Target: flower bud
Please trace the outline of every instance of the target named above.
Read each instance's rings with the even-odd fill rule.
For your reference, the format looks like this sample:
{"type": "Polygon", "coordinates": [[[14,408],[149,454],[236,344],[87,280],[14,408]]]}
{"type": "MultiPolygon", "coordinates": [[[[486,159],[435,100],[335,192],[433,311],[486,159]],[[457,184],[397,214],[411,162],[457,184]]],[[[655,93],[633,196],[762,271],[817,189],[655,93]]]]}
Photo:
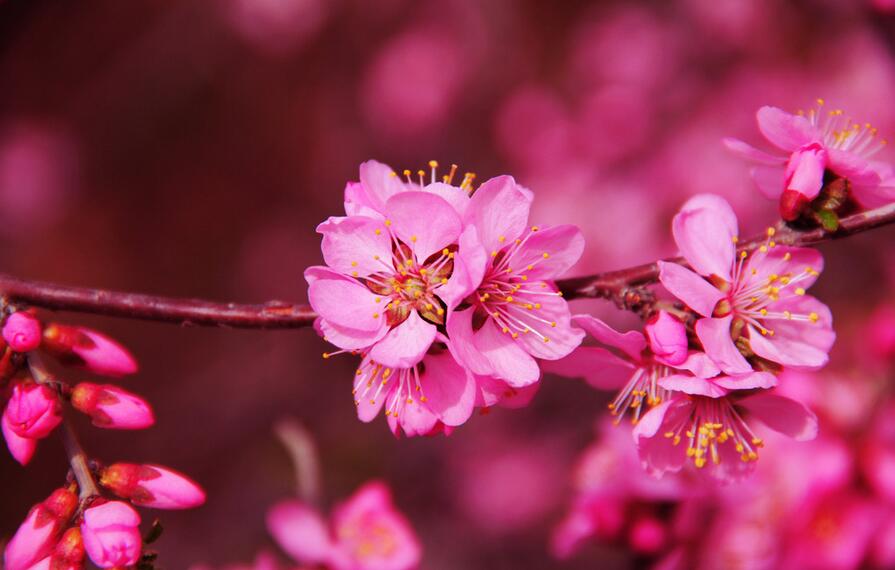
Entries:
{"type": "Polygon", "coordinates": [[[205,493],[197,484],[187,477],[170,469],[155,465],[140,465],[124,463],[116,463],[104,469],[99,483],[119,496],[131,500],[135,505],[163,509],[184,509],[197,507],[205,502],[205,493]]]}
{"type": "Polygon", "coordinates": [[[125,567],[135,564],[141,556],[142,541],[139,531],[140,517],[132,507],[120,501],[112,501],[90,507],[84,512],[81,527],[84,548],[91,561],[101,568],[125,567]]]}
{"type": "Polygon", "coordinates": [[[676,365],[683,363],[688,357],[688,342],[686,329],[683,323],[665,311],[659,311],[645,326],[645,331],[649,340],[650,347],[654,354],[667,364],[676,365]]]}
{"type": "Polygon", "coordinates": [[[2,329],[2,337],[15,352],[23,353],[35,350],[41,344],[41,326],[39,321],[32,315],[26,312],[16,312],[8,317],[2,329]]]}
{"type": "Polygon", "coordinates": [[[4,413],[4,419],[15,433],[21,437],[33,439],[40,439],[46,437],[62,421],[60,400],[49,387],[30,381],[16,383],[13,389],[4,413]]]}
{"type": "Polygon", "coordinates": [[[81,532],[78,527],[70,527],[63,535],[50,556],[48,556],[29,568],[28,570],[83,570],[86,555],[83,543],[81,532]]]}
{"type": "Polygon", "coordinates": [[[26,570],[51,553],[61,530],[68,524],[78,505],[78,496],[68,488],[59,488],[43,502],[33,507],[24,521],[6,547],[4,558],[4,569],[9,570],[26,570]]]}
{"type": "Polygon", "coordinates": [[[782,193],[779,208],[780,216],[786,221],[790,222],[798,219],[810,200],[803,193],[791,189],[787,189],[782,193]]]}
{"type": "Polygon", "coordinates": [[[135,373],[138,368],[136,361],[127,350],[107,336],[87,328],[61,325],[54,323],[46,327],[43,334],[44,347],[65,363],[83,367],[92,372],[103,375],[117,377],[135,373]]]}
{"type": "Polygon", "coordinates": [[[94,425],[98,427],[116,429],[144,429],[154,424],[154,418],[152,410],[148,403],[138,396],[112,385],[101,385],[86,382],[78,384],[72,391],[71,400],[73,407],[90,416],[94,425]]]}
{"type": "Polygon", "coordinates": [[[9,450],[14,459],[23,466],[30,462],[37,447],[37,441],[33,439],[21,437],[14,431],[4,414],[0,421],[0,427],[9,450]]]}

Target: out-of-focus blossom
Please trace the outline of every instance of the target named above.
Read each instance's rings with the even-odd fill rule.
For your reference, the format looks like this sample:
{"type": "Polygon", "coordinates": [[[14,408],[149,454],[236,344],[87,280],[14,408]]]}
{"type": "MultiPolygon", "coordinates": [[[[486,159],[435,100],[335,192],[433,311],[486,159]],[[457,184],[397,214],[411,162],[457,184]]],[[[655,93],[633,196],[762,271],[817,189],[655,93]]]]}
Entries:
{"type": "Polygon", "coordinates": [[[83,327],[68,326],[53,323],[47,326],[43,334],[43,347],[65,363],[80,366],[94,373],[114,377],[118,377],[135,373],[138,368],[136,361],[126,349],[110,338],[96,331],[83,327]]]}
{"type": "Polygon", "coordinates": [[[123,463],[116,463],[103,469],[99,483],[120,497],[128,499],[135,505],[161,509],[186,509],[198,507],[205,502],[205,493],[196,483],[184,475],[168,468],[156,465],[142,465],[123,463]]]}
{"type": "Polygon", "coordinates": [[[830,311],[823,303],[805,293],[823,269],[823,258],[816,250],[775,245],[772,230],[768,231],[768,242],[750,253],[736,254],[737,220],[728,203],[716,195],[699,195],[690,199],[674,218],[673,229],[676,243],[693,270],[674,263],[659,261],[660,280],[667,289],[703,317],[696,324],[696,333],[706,352],[726,374],[748,374],[753,368],[740,349],[784,366],[803,369],[817,369],[827,364],[829,351],[835,339],[830,311]]]}
{"type": "Polygon", "coordinates": [[[876,309],[867,324],[865,334],[860,336],[860,343],[862,348],[869,348],[871,355],[881,359],[888,359],[895,356],[895,307],[888,305],[883,305],[876,309]]]}
{"type": "Polygon", "coordinates": [[[142,540],[139,530],[140,518],[137,512],[125,503],[118,501],[109,501],[86,509],[80,526],[85,550],[91,561],[101,568],[113,568],[133,565],[139,560],[142,549],[142,540]]]}
{"type": "Polygon", "coordinates": [[[889,402],[880,408],[868,431],[869,436],[860,452],[861,465],[864,476],[875,493],[890,504],[895,506],[895,404],[889,402]]]}
{"type": "Polygon", "coordinates": [[[410,570],[419,566],[421,549],[417,538],[406,519],[394,508],[389,491],[381,482],[367,483],[344,503],[333,510],[328,524],[316,510],[296,500],[285,501],[273,507],[268,514],[268,528],[279,545],[299,563],[320,564],[333,570],[410,570]]]}
{"type": "Polygon", "coordinates": [[[459,360],[477,374],[501,378],[520,388],[538,380],[540,372],[536,359],[556,360],[567,355],[579,345],[585,334],[572,326],[568,305],[552,283],[578,261],[584,248],[583,236],[576,227],[569,225],[541,228],[528,225],[531,194],[509,177],[498,177],[485,182],[473,195],[466,212],[466,220],[476,231],[480,245],[461,249],[457,256],[473,275],[482,275],[481,283],[467,301],[471,307],[455,311],[448,317],[447,330],[459,360]]]}
{"type": "Polygon", "coordinates": [[[26,519],[6,546],[4,557],[4,567],[8,570],[26,570],[51,553],[60,535],[74,514],[78,504],[77,494],[67,487],[56,490],[43,502],[32,508],[26,519]]]}
{"type": "Polygon", "coordinates": [[[329,5],[321,0],[225,0],[225,9],[231,26],[236,33],[246,41],[263,52],[275,55],[284,55],[296,51],[312,40],[325,23],[329,5]]]}
{"type": "Polygon", "coordinates": [[[495,129],[496,141],[500,149],[514,165],[539,171],[544,169],[551,171],[559,164],[564,163],[573,152],[572,146],[575,130],[573,120],[567,108],[557,95],[545,88],[530,85],[519,88],[504,101],[495,119],[495,129]]]}
{"type": "Polygon", "coordinates": [[[757,114],[759,129],[771,143],[790,154],[783,156],[770,155],[736,139],[725,139],[726,146],[759,166],[753,167],[752,174],[760,190],[769,198],[780,200],[780,213],[784,220],[791,221],[798,218],[807,204],[818,196],[825,184],[825,175],[827,171],[848,181],[848,186],[855,200],[864,207],[871,208],[895,201],[895,181],[891,166],[871,160],[885,145],[885,141],[877,140],[877,130],[869,124],[859,124],[846,117],[841,110],[823,111],[823,101],[819,99],[819,108],[795,116],[775,107],[762,107],[757,114]]]}
{"type": "Polygon", "coordinates": [[[113,429],[142,429],[152,426],[155,420],[152,410],[148,403],[139,397],[114,385],[100,385],[84,382],[75,386],[72,390],[71,399],[72,406],[91,417],[93,424],[98,427],[113,429]]]}
{"type": "Polygon", "coordinates": [[[3,338],[14,351],[21,353],[32,351],[40,345],[41,339],[41,326],[39,321],[34,317],[26,312],[19,311],[9,316],[3,326],[2,333],[3,338]]]}
{"type": "MultiPolygon", "coordinates": [[[[262,552],[258,554],[253,562],[245,564],[230,564],[216,568],[205,564],[197,564],[190,567],[190,570],[279,570],[284,567],[279,564],[276,558],[271,554],[267,552],[262,552]]],[[[291,570],[302,570],[303,567],[299,568],[295,567],[290,567],[291,570]]]]}

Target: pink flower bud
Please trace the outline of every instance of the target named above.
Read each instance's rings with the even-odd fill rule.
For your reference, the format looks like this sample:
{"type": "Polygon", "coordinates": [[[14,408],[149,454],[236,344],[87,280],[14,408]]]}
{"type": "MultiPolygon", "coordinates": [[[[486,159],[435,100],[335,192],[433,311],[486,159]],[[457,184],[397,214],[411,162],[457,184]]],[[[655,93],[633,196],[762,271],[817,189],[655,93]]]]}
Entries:
{"type": "Polygon", "coordinates": [[[205,493],[197,484],[187,477],[170,469],[155,465],[141,465],[122,463],[116,463],[103,470],[100,481],[102,485],[121,497],[129,499],[136,505],[162,509],[184,509],[197,507],[205,502],[205,493]]]}
{"type": "Polygon", "coordinates": [[[26,312],[16,312],[9,316],[4,325],[2,331],[2,335],[4,339],[13,350],[20,353],[28,352],[36,349],[40,345],[41,339],[41,326],[39,321],[33,316],[26,312]]]}
{"type": "Polygon", "coordinates": [[[65,488],[55,490],[48,499],[33,508],[6,547],[4,558],[4,569],[9,570],[26,570],[51,553],[62,529],[68,524],[78,505],[78,496],[72,491],[65,488]]]}
{"type": "Polygon", "coordinates": [[[786,221],[792,221],[797,220],[810,200],[802,193],[791,189],[787,189],[782,193],[779,208],[780,215],[786,221]]]}
{"type": "Polygon", "coordinates": [[[73,407],[90,416],[94,425],[98,427],[116,429],[144,429],[154,424],[154,416],[151,408],[148,403],[138,396],[112,385],[99,385],[85,382],[79,384],[72,390],[71,401],[73,407]]]}
{"type": "Polygon", "coordinates": [[[14,459],[23,466],[29,463],[36,450],[37,444],[36,440],[19,436],[12,428],[4,414],[0,422],[0,427],[10,452],[14,459]]]}
{"type": "Polygon", "coordinates": [[[83,570],[86,555],[80,529],[77,527],[72,527],[65,532],[50,556],[48,556],[29,568],[28,570],[83,570]]]}
{"type": "Polygon", "coordinates": [[[140,518],[137,512],[130,506],[120,501],[112,501],[88,508],[84,513],[81,526],[84,548],[91,561],[101,568],[111,568],[119,566],[129,566],[135,564],[141,556],[142,542],[139,530],[140,518]]]}
{"type": "Polygon", "coordinates": [[[87,328],[66,326],[53,323],[46,327],[43,336],[44,345],[52,353],[66,363],[83,367],[92,372],[103,375],[117,377],[135,373],[138,368],[137,364],[132,355],[124,348],[113,340],[102,334],[87,328]]]}
{"type": "Polygon", "coordinates": [[[666,537],[666,532],[664,527],[661,522],[651,517],[646,517],[634,522],[629,532],[629,542],[633,550],[646,554],[653,554],[659,551],[663,547],[666,537]]]}
{"type": "Polygon", "coordinates": [[[4,419],[15,433],[21,437],[33,439],[40,439],[46,437],[61,421],[61,406],[55,393],[48,387],[29,381],[25,381],[16,384],[13,389],[4,413],[4,419]]]}
{"type": "Polygon", "coordinates": [[[665,311],[659,311],[645,326],[645,331],[649,340],[650,347],[654,354],[664,362],[670,365],[677,365],[683,363],[688,357],[688,342],[686,329],[683,323],[665,311]]]}

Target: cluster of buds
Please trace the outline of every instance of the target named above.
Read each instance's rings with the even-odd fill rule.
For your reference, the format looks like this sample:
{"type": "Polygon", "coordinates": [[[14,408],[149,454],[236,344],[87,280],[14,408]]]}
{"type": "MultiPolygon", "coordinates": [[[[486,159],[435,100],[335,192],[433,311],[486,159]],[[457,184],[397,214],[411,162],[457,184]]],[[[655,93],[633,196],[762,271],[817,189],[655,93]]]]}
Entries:
{"type": "Polygon", "coordinates": [[[74,483],[53,492],[49,498],[34,507],[6,547],[4,562],[6,570],[84,569],[87,556],[99,568],[124,568],[151,559],[153,555],[143,552],[144,541],[140,533],[141,517],[131,505],[162,509],[185,509],[202,505],[206,496],[199,486],[184,475],[160,466],[118,463],[105,467],[95,466],[92,475],[112,498],[91,494],[79,500],[78,485],[74,483]]]}
{"type": "MultiPolygon", "coordinates": [[[[182,509],[196,507],[204,502],[205,494],[197,484],[181,474],[161,466],[118,463],[107,466],[88,460],[70,432],[68,438],[77,449],[67,449],[73,472],[67,485],[53,492],[50,497],[33,508],[5,549],[4,566],[7,570],[84,569],[87,557],[100,568],[125,568],[151,561],[153,555],[142,552],[144,542],[139,529],[141,518],[132,506],[166,509],[182,509]]],[[[40,322],[31,311],[9,309],[2,327],[3,344],[0,348],[0,388],[3,400],[2,432],[13,457],[24,466],[31,460],[39,440],[46,437],[62,423],[66,404],[87,415],[96,427],[128,430],[149,428],[154,422],[153,411],[145,400],[114,385],[83,382],[72,385],[51,376],[41,362],[41,352],[50,355],[63,365],[81,368],[96,374],[119,377],[137,372],[137,364],[128,351],[104,335],[82,327],[40,322]]]]}

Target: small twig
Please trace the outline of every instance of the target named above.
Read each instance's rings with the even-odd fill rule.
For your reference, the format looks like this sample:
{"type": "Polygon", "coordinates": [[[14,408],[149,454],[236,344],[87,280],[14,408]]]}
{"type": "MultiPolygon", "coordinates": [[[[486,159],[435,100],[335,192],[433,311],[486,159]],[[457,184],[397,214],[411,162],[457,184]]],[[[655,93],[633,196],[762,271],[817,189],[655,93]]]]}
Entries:
{"type": "MultiPolygon", "coordinates": [[[[99,314],[110,316],[192,325],[262,329],[280,329],[306,327],[312,324],[316,316],[310,306],[293,303],[274,301],[263,304],[220,303],[199,299],[183,299],[69,286],[27,280],[0,273],[0,293],[9,300],[47,309],[99,314]]],[[[561,280],[556,283],[567,299],[582,298],[610,298],[626,302],[623,297],[630,291],[658,281],[658,264],[654,262],[625,269],[599,274],[561,280]]],[[[831,234],[820,228],[803,231],[783,226],[778,229],[775,239],[779,244],[801,246],[813,245],[824,241],[846,237],[882,226],[895,223],[895,203],[883,207],[841,218],[839,230],[831,234]]],[[[741,242],[739,251],[752,251],[767,240],[765,235],[741,242]]],[[[684,259],[677,257],[666,261],[685,264],[684,259]]]]}
{"type": "Polygon", "coordinates": [[[289,454],[295,471],[297,496],[305,503],[315,506],[319,506],[320,496],[320,466],[319,458],[313,437],[305,427],[295,419],[289,418],[278,421],[273,429],[289,454]]]}

